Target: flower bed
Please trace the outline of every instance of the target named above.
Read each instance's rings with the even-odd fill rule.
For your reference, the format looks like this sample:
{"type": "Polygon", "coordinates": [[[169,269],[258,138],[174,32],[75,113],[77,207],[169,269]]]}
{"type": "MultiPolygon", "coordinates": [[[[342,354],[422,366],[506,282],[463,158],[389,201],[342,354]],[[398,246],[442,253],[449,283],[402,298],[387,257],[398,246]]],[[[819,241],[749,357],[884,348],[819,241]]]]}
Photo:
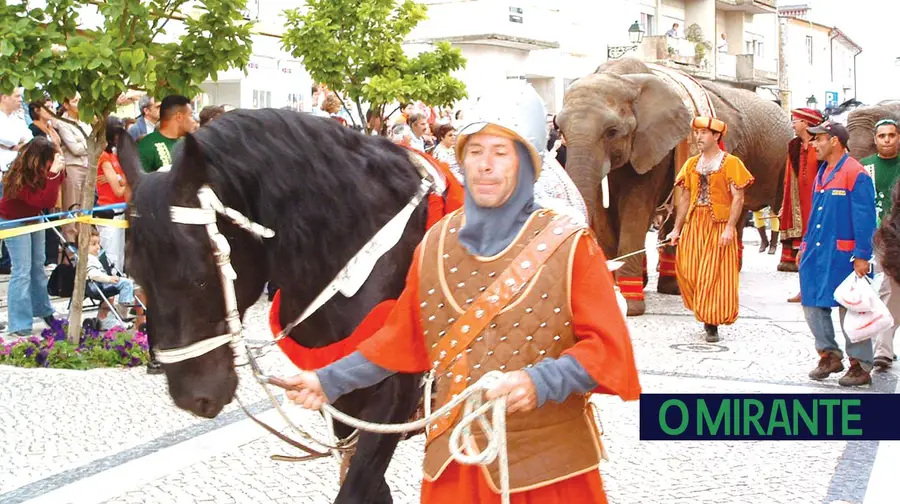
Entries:
{"type": "Polygon", "coordinates": [[[56,322],[49,328],[43,330],[41,335],[9,342],[0,339],[0,364],[4,364],[25,367],[41,367],[67,369],[85,369],[123,366],[128,367],[144,365],[148,360],[148,344],[146,334],[139,331],[127,331],[120,326],[103,332],[92,329],[82,329],[81,344],[75,345],[66,340],[68,321],[63,319],[56,322]]]}

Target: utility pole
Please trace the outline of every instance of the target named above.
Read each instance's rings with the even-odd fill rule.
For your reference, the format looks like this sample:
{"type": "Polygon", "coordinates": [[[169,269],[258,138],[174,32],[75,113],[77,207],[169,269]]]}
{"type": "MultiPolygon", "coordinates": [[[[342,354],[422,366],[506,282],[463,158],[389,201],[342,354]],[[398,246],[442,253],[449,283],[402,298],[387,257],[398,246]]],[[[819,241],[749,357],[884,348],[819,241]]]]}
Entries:
{"type": "Polygon", "coordinates": [[[790,102],[790,90],[787,71],[788,67],[786,54],[787,40],[787,32],[788,18],[779,13],[777,18],[778,20],[778,57],[779,69],[778,73],[779,85],[779,98],[781,101],[783,109],[789,113],[791,109],[790,102]]]}

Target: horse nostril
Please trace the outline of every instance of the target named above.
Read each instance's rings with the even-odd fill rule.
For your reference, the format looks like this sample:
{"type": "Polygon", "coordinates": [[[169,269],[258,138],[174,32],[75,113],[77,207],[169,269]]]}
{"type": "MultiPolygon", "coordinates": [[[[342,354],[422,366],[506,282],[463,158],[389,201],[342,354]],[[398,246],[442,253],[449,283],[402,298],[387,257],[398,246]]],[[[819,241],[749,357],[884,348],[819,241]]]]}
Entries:
{"type": "Polygon", "coordinates": [[[199,415],[205,417],[210,418],[214,417],[216,412],[216,408],[212,400],[204,397],[196,398],[195,405],[195,412],[199,415]]]}

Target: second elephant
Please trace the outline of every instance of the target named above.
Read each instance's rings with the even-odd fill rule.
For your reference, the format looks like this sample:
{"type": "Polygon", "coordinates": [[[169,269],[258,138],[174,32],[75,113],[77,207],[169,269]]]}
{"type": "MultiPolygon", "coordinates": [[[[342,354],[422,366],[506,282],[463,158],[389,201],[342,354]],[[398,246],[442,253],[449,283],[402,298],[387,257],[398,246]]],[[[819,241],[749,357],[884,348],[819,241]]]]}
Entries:
{"type": "MultiPolygon", "coordinates": [[[[567,170],[584,197],[598,239],[608,257],[613,258],[643,249],[655,210],[670,196],[678,162],[686,157],[691,133],[691,119],[707,108],[729,125],[724,145],[727,151],[741,158],[756,180],[744,195],[747,209],[758,210],[768,205],[780,209],[787,147],[792,133],[788,114],[776,104],[748,91],[705,82],[701,85],[682,74],[673,75],[674,71],[648,65],[633,59],[622,59],[603,64],[595,73],[575,81],[567,91],[557,121],[567,142],[567,170]],[[609,208],[599,204],[603,177],[607,177],[609,208]],[[688,94],[682,91],[691,85],[698,90],[688,94]]],[[[627,259],[617,274],[617,282],[627,299],[629,316],[642,315],[646,309],[643,291],[644,256],[638,254],[627,259]]],[[[665,246],[660,256],[660,278],[657,288],[662,293],[678,294],[674,272],[674,248],[665,246]]],[[[672,227],[674,216],[663,225],[662,236],[672,227]]]]}

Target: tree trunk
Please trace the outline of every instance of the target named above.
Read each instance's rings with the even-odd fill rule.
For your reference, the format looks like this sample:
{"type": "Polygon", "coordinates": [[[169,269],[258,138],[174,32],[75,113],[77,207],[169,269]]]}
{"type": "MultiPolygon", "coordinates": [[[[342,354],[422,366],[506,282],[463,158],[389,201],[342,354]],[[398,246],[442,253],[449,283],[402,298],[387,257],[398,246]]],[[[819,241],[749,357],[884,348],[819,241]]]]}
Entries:
{"type": "MultiPolygon", "coordinates": [[[[69,314],[68,340],[75,345],[79,343],[81,334],[83,301],[85,296],[87,264],[87,258],[90,240],[90,224],[84,223],[77,223],[78,235],[78,261],[77,261],[71,307],[69,314]]],[[[87,211],[93,209],[97,175],[97,167],[99,156],[106,143],[105,137],[106,117],[96,122],[88,139],[89,162],[87,175],[81,188],[81,209],[85,211],[82,215],[87,215],[87,211]]]]}

